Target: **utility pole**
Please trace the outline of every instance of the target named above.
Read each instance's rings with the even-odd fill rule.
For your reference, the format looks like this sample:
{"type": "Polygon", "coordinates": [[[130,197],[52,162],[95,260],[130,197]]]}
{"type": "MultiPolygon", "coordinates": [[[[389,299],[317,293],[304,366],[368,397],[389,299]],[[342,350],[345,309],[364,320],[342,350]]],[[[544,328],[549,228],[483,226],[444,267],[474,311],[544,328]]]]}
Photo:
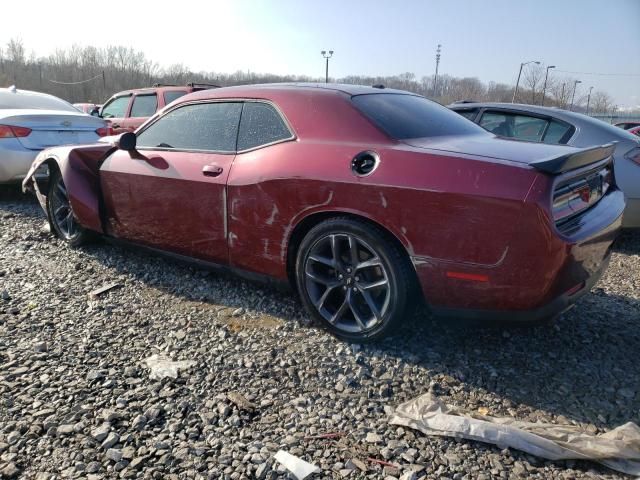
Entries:
{"type": "Polygon", "coordinates": [[[438,43],[436,53],[436,64],[434,80],[433,94],[434,98],[437,96],[437,86],[438,76],[439,66],[441,55],[441,49],[442,45],[438,43]]]}
{"type": "Polygon", "coordinates": [[[546,73],[544,83],[542,97],[541,106],[544,106],[545,94],[546,90],[547,82],[549,71],[549,69],[556,68],[555,65],[551,65],[553,66],[548,66],[546,69],[546,73]]]}
{"type": "Polygon", "coordinates": [[[333,50],[329,50],[328,52],[323,50],[321,53],[323,57],[326,61],[325,78],[325,83],[328,83],[328,70],[329,58],[331,58],[334,52],[333,50]]]}
{"type": "Polygon", "coordinates": [[[588,99],[587,103],[586,112],[587,116],[589,114],[590,104],[590,98],[592,90],[595,87],[591,86],[589,89],[588,99]]]}
{"type": "Polygon", "coordinates": [[[523,67],[531,63],[534,63],[538,65],[541,63],[538,61],[527,61],[529,62],[524,62],[520,64],[520,67],[514,92],[512,99],[512,103],[516,103],[515,102],[517,95],[520,80],[523,67]]]}
{"type": "Polygon", "coordinates": [[[570,111],[574,110],[573,109],[574,102],[577,85],[578,83],[582,83],[583,82],[579,80],[575,80],[574,82],[574,86],[571,103],[570,107],[570,111]]]}
{"type": "Polygon", "coordinates": [[[560,98],[561,108],[564,108],[566,105],[564,98],[566,82],[563,82],[562,87],[561,97],[560,98]]]}

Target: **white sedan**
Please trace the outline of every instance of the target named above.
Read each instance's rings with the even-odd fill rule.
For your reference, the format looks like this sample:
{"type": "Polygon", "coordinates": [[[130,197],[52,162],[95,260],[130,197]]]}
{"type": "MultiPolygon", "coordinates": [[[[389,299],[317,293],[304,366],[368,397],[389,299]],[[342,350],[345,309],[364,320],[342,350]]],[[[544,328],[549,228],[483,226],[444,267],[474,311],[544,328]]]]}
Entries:
{"type": "Polygon", "coordinates": [[[99,137],[109,133],[106,121],[80,112],[69,103],[52,95],[17,89],[13,86],[8,88],[0,88],[0,184],[21,182],[38,153],[48,147],[71,144],[83,144],[95,142],[99,137]]]}

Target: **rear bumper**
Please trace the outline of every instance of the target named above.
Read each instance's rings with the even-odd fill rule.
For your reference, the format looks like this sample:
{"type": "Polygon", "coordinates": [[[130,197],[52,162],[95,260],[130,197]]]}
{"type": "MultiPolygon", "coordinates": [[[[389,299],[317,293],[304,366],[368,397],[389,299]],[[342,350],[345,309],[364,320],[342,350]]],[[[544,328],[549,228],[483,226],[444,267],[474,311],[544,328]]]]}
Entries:
{"type": "Polygon", "coordinates": [[[0,140],[0,183],[16,183],[21,181],[26,175],[33,161],[39,152],[25,149],[16,139],[12,138],[0,140]]]}
{"type": "Polygon", "coordinates": [[[453,318],[465,320],[473,320],[521,323],[534,323],[555,317],[571,308],[575,303],[578,300],[592,289],[600,279],[608,266],[611,254],[607,253],[600,269],[589,277],[578,291],[565,293],[557,297],[548,303],[542,306],[532,310],[516,311],[507,311],[472,309],[438,308],[431,308],[432,313],[438,317],[449,318],[453,318]]]}

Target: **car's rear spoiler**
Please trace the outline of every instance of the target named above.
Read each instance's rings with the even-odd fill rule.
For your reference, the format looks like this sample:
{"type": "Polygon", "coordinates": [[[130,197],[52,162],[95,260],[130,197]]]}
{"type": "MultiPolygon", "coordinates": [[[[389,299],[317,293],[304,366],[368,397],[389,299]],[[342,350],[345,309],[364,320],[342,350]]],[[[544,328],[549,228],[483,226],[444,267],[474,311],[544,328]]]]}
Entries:
{"type": "Polygon", "coordinates": [[[605,145],[593,147],[585,148],[578,151],[564,155],[530,163],[531,166],[541,171],[552,174],[557,174],[576,169],[611,157],[615,149],[615,144],[611,143],[605,145]]]}

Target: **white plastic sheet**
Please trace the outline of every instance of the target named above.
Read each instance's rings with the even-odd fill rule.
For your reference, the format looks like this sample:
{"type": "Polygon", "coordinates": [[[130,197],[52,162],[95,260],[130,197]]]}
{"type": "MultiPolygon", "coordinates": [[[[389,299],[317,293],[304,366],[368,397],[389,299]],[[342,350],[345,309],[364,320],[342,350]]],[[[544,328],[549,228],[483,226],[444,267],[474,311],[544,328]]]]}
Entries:
{"type": "Polygon", "coordinates": [[[178,376],[178,371],[181,369],[186,369],[194,365],[195,361],[174,361],[170,358],[163,355],[155,354],[144,360],[148,368],[150,368],[150,379],[161,379],[167,377],[176,379],[178,376]]]}
{"type": "Polygon", "coordinates": [[[629,422],[603,434],[595,435],[586,432],[574,425],[523,422],[510,418],[500,418],[459,411],[427,393],[400,405],[391,416],[390,423],[418,430],[426,434],[462,438],[494,444],[502,448],[508,447],[550,460],[579,459],[596,461],[617,471],[636,476],[640,475],[640,428],[635,423],[629,422]]]}
{"type": "Polygon", "coordinates": [[[274,458],[292,473],[296,479],[301,480],[314,473],[318,473],[321,471],[318,467],[280,449],[275,455],[274,458]]]}

